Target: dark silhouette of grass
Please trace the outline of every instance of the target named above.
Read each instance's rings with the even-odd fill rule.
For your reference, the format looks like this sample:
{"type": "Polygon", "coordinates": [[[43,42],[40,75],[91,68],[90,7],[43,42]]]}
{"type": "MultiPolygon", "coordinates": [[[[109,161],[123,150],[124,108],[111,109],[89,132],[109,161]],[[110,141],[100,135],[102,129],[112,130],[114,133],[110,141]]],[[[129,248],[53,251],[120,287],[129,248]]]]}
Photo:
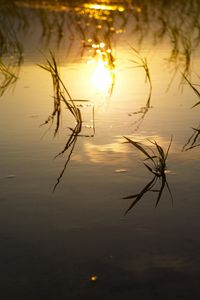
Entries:
{"type": "Polygon", "coordinates": [[[94,107],[93,108],[93,134],[89,136],[87,135],[81,135],[82,127],[82,117],[81,112],[78,106],[78,103],[83,102],[87,102],[90,100],[73,99],[66,87],[60,76],[58,66],[54,55],[50,50],[50,59],[46,59],[47,65],[38,65],[43,69],[49,72],[52,78],[54,95],[53,94],[54,103],[53,110],[51,114],[42,125],[48,124],[49,122],[53,122],[56,117],[56,127],[54,132],[54,136],[56,135],[59,129],[60,125],[61,114],[62,104],[64,104],[67,109],[73,116],[76,121],[76,126],[73,128],[69,128],[71,133],[62,151],[55,156],[56,158],[62,155],[67,152],[69,152],[65,163],[63,168],[58,177],[55,186],[54,184],[53,192],[55,191],[60,181],[63,176],[71,157],[75,147],[78,137],[82,136],[83,137],[93,137],[95,133],[94,107]]]}
{"type": "Polygon", "coordinates": [[[185,145],[183,147],[182,151],[187,151],[197,147],[200,146],[200,123],[199,126],[196,128],[192,128],[193,132],[192,134],[189,138],[185,145]]]}
{"type": "MultiPolygon", "coordinates": [[[[58,66],[54,55],[50,50],[50,59],[46,59],[47,65],[38,65],[42,68],[50,73],[52,78],[54,95],[53,97],[54,101],[54,105],[53,110],[51,114],[42,125],[47,124],[51,121],[53,122],[55,117],[56,119],[56,126],[54,134],[55,136],[58,131],[60,125],[61,111],[61,105],[63,102],[65,106],[68,110],[73,116],[78,124],[82,123],[82,119],[80,109],[78,108],[76,104],[76,100],[73,100],[73,99],[62,80],[60,76],[58,66]]],[[[87,102],[89,100],[78,100],[87,102]]]]}
{"type": "Polygon", "coordinates": [[[153,145],[155,149],[151,149],[153,147],[145,146],[141,143],[137,142],[125,137],[128,143],[129,143],[136,148],[146,157],[144,161],[144,165],[153,176],[153,177],[142,189],[139,193],[127,196],[122,199],[134,199],[134,200],[125,212],[125,215],[140,201],[145,194],[149,192],[153,192],[157,193],[157,195],[155,207],[157,207],[162,195],[166,186],[173,202],[173,199],[171,191],[167,181],[166,174],[166,163],[168,155],[172,141],[172,136],[169,145],[165,153],[164,149],[155,141],[148,141],[153,145]],[[158,183],[158,187],[154,188],[157,183],[158,183]],[[150,163],[146,164],[148,160],[150,163]]]}

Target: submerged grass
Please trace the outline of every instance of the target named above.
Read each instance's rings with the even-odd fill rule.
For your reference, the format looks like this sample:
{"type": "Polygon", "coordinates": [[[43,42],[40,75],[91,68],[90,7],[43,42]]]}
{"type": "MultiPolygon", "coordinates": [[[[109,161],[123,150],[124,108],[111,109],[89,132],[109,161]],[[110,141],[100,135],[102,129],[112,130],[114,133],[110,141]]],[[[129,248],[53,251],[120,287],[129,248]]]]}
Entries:
{"type": "Polygon", "coordinates": [[[163,149],[156,141],[148,141],[153,145],[155,149],[152,149],[152,147],[143,145],[142,143],[134,141],[127,137],[125,137],[126,141],[132,145],[140,151],[145,157],[144,161],[144,165],[150,173],[154,175],[153,177],[144,187],[139,193],[127,196],[122,199],[134,199],[134,200],[129,207],[125,212],[125,215],[136,205],[147,192],[154,192],[158,194],[157,197],[155,206],[156,208],[160,200],[165,187],[166,186],[173,202],[173,199],[171,191],[167,181],[166,174],[166,163],[171,145],[172,141],[172,137],[171,137],[166,153],[163,149]],[[159,184],[158,188],[154,189],[154,187],[159,180],[159,184]],[[147,164],[147,161],[150,161],[150,163],[147,164]]]}

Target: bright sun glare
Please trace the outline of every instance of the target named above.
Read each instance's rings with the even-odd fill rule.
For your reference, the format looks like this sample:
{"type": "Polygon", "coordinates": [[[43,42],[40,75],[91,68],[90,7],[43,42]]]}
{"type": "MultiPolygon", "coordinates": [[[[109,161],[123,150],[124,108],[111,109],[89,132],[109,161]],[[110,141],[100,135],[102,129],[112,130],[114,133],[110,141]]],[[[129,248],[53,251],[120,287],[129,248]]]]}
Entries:
{"type": "Polygon", "coordinates": [[[108,95],[109,93],[110,87],[112,84],[112,79],[111,72],[109,69],[109,67],[105,61],[104,62],[102,58],[99,58],[95,64],[96,64],[94,72],[92,76],[92,83],[99,93],[104,93],[108,95]]]}

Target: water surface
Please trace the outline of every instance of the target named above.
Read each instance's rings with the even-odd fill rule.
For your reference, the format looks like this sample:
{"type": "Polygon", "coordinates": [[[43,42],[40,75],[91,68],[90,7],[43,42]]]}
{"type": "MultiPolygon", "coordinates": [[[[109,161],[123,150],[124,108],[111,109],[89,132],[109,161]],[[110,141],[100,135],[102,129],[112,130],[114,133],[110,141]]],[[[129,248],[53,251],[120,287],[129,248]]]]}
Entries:
{"type": "Polygon", "coordinates": [[[94,1],[40,2],[32,1],[0,2],[1,42],[0,155],[0,221],[1,292],[5,299],[123,299],[191,299],[198,298],[199,292],[198,285],[200,261],[199,183],[199,105],[192,108],[200,99],[185,78],[198,90],[200,58],[199,43],[199,18],[200,10],[198,1],[177,1],[167,3],[163,1],[122,1],[94,1]],[[172,135],[173,139],[167,162],[167,179],[173,198],[173,205],[169,192],[165,189],[156,210],[156,193],[148,192],[128,214],[124,215],[132,200],[122,198],[142,190],[152,177],[143,164],[144,155],[125,140],[124,136],[146,145],[155,140],[166,151],[172,135]],[[82,116],[81,131],[76,135],[71,147],[64,148],[76,128],[76,121],[63,104],[61,108],[62,117],[58,132],[54,137],[56,121],[41,126],[51,114],[53,109],[53,88],[51,75],[38,65],[47,65],[46,59],[51,59],[50,51],[55,55],[61,78],[73,99],[86,101],[76,101],[82,116]],[[146,76],[144,61],[149,70],[150,82],[146,76]],[[65,148],[63,154],[55,158],[65,148]]]}

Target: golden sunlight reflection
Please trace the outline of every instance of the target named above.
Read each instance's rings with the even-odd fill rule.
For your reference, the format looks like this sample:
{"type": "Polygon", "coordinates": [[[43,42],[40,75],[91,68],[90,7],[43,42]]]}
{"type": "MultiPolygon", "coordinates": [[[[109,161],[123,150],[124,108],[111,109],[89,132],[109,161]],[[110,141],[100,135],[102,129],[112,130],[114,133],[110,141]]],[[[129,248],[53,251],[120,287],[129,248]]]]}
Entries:
{"type": "Polygon", "coordinates": [[[110,72],[107,65],[103,60],[99,59],[96,63],[96,67],[92,77],[92,82],[97,91],[102,94],[103,93],[107,95],[109,95],[109,88],[112,83],[111,73],[110,72]]]}
{"type": "Polygon", "coordinates": [[[92,47],[95,51],[95,56],[89,60],[88,59],[88,64],[94,66],[93,73],[92,72],[91,82],[93,86],[96,90],[99,95],[103,96],[108,97],[112,95],[115,79],[115,64],[111,49],[106,49],[106,45],[102,42],[99,44],[93,44],[92,47]]]}
{"type": "Polygon", "coordinates": [[[122,12],[126,9],[121,5],[114,5],[100,4],[90,3],[86,3],[82,6],[87,9],[101,10],[116,11],[122,12]]]}

